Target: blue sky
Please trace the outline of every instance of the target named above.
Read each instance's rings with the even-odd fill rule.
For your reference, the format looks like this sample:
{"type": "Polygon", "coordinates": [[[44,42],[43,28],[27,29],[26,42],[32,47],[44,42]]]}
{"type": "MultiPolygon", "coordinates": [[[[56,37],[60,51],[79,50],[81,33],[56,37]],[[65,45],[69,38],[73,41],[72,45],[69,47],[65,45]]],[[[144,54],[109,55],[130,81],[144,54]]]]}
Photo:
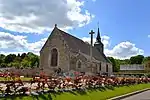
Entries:
{"type": "MultiPolygon", "coordinates": [[[[150,38],[148,38],[148,36],[150,33],[150,5],[150,1],[148,0],[143,0],[145,1],[139,0],[97,0],[95,3],[87,2],[87,7],[91,13],[92,12],[95,16],[96,15],[92,22],[84,28],[81,28],[80,31],[83,32],[86,30],[89,30],[89,26],[91,28],[95,28],[97,24],[98,20],[99,22],[102,34],[103,35],[109,35],[107,36],[111,37],[111,44],[110,48],[114,48],[113,47],[121,42],[125,41],[129,41],[137,45],[135,46],[144,50],[144,55],[146,56],[150,55],[150,47],[148,46],[150,43],[150,38]]],[[[83,34],[79,34],[79,36],[83,37],[85,35],[83,34]]]]}
{"type": "Polygon", "coordinates": [[[135,55],[139,54],[143,54],[145,56],[150,56],[150,47],[149,45],[150,41],[150,37],[147,36],[150,35],[150,4],[150,0],[98,0],[94,1],[90,0],[51,0],[53,1],[46,0],[45,3],[39,0],[31,2],[30,0],[24,1],[20,1],[14,0],[14,2],[9,2],[9,0],[0,0],[0,2],[3,6],[0,5],[0,48],[0,53],[6,53],[4,54],[15,53],[21,53],[30,51],[39,54],[39,51],[43,45],[50,33],[53,28],[54,24],[57,23],[59,28],[70,33],[71,34],[76,36],[85,41],[89,41],[89,32],[92,28],[97,33],[98,23],[99,22],[100,31],[101,29],[102,41],[105,46],[105,54],[108,56],[112,56],[118,58],[128,58],[135,55]],[[23,4],[21,5],[17,4],[23,4]]]}

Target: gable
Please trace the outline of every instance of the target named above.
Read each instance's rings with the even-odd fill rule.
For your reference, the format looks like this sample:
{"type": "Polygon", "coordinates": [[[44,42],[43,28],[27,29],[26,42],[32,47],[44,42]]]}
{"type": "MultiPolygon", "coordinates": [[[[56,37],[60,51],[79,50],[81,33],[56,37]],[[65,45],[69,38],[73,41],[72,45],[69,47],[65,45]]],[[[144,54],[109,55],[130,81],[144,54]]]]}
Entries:
{"type": "Polygon", "coordinates": [[[40,51],[40,54],[46,46],[47,44],[48,46],[48,43],[51,39],[54,33],[58,32],[57,31],[56,26],[51,33],[43,46],[40,51]]]}

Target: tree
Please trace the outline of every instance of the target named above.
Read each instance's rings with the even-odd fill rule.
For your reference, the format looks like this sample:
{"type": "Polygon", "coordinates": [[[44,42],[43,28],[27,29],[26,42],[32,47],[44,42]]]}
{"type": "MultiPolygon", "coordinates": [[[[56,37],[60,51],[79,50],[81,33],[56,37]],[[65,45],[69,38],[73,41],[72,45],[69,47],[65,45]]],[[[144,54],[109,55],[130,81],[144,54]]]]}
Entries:
{"type": "Polygon", "coordinates": [[[0,67],[1,66],[2,67],[7,67],[7,64],[5,63],[1,63],[0,67]]]}
{"type": "Polygon", "coordinates": [[[19,53],[14,60],[14,62],[21,62],[22,60],[21,56],[20,55],[19,53]]]}
{"type": "Polygon", "coordinates": [[[17,68],[26,67],[30,67],[34,68],[35,67],[39,67],[39,56],[36,55],[31,52],[26,53],[28,54],[24,53],[20,55],[21,54],[16,55],[14,54],[10,54],[6,56],[4,54],[0,54],[0,67],[12,67],[12,66],[17,68]]]}
{"type": "Polygon", "coordinates": [[[31,61],[31,66],[29,67],[33,67],[31,68],[36,67],[37,67],[37,64],[39,64],[39,57],[36,55],[30,52],[27,54],[28,59],[31,61]]]}
{"type": "Polygon", "coordinates": [[[14,54],[10,54],[6,56],[5,59],[5,63],[7,64],[13,62],[16,57],[16,55],[14,54]]]}
{"type": "Polygon", "coordinates": [[[22,59],[24,59],[26,57],[26,53],[22,53],[21,58],[22,59]]]}
{"type": "Polygon", "coordinates": [[[138,56],[134,56],[130,58],[130,64],[142,64],[144,57],[143,55],[136,55],[138,56]]]}
{"type": "Polygon", "coordinates": [[[150,56],[147,57],[146,56],[143,60],[143,64],[144,63],[148,61],[150,61],[150,56]]]}
{"type": "Polygon", "coordinates": [[[117,66],[115,59],[112,57],[106,57],[112,62],[113,70],[114,72],[118,72],[119,70],[119,66],[117,66]]]}
{"type": "Polygon", "coordinates": [[[0,54],[0,66],[2,67],[3,66],[4,67],[5,55],[4,54],[0,54]]]}
{"type": "Polygon", "coordinates": [[[29,67],[30,67],[31,63],[31,61],[29,61],[27,55],[22,61],[21,63],[22,67],[26,68],[29,67]]]}
{"type": "Polygon", "coordinates": [[[11,66],[16,68],[20,68],[20,64],[21,66],[20,62],[16,61],[18,62],[15,62],[11,63],[11,66]]]}
{"type": "Polygon", "coordinates": [[[31,67],[32,68],[40,66],[39,65],[39,57],[31,52],[28,52],[24,58],[25,59],[22,59],[21,65],[24,67],[31,67]]]}

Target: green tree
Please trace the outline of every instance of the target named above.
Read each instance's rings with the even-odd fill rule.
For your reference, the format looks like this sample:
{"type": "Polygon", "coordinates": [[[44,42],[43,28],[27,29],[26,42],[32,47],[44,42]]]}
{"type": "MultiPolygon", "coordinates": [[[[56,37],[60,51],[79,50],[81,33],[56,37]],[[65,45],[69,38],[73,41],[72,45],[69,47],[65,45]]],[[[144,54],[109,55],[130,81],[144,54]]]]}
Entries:
{"type": "Polygon", "coordinates": [[[40,66],[39,65],[39,57],[31,52],[28,52],[22,61],[21,64],[23,67],[31,67],[32,68],[40,66]]]}
{"type": "Polygon", "coordinates": [[[21,67],[20,64],[21,66],[20,62],[16,61],[17,62],[12,62],[11,65],[12,67],[19,68],[21,67]]]}
{"type": "Polygon", "coordinates": [[[144,56],[142,55],[136,55],[138,56],[134,56],[130,58],[130,64],[142,64],[143,60],[144,60],[144,56]]]}
{"type": "Polygon", "coordinates": [[[30,67],[33,67],[31,68],[36,67],[37,67],[36,64],[39,63],[39,57],[36,55],[30,52],[27,54],[28,59],[32,62],[31,63],[30,67]]]}
{"type": "Polygon", "coordinates": [[[107,57],[112,63],[113,68],[113,72],[118,72],[119,71],[119,67],[118,67],[114,58],[112,57],[107,57]]]}
{"type": "Polygon", "coordinates": [[[143,64],[144,63],[148,61],[150,61],[150,56],[147,57],[146,56],[143,60],[143,64]]]}
{"type": "Polygon", "coordinates": [[[7,64],[5,63],[1,63],[0,67],[1,66],[2,67],[7,67],[7,64]]]}
{"type": "Polygon", "coordinates": [[[22,59],[24,59],[26,57],[26,53],[22,53],[21,58],[22,59]]]}
{"type": "Polygon", "coordinates": [[[5,63],[7,64],[13,62],[16,57],[16,55],[14,54],[10,54],[6,56],[5,59],[5,63]]]}
{"type": "Polygon", "coordinates": [[[20,62],[21,64],[22,59],[19,53],[14,60],[14,62],[20,62]]]}
{"type": "Polygon", "coordinates": [[[4,63],[5,59],[5,55],[4,54],[0,54],[0,67],[4,67],[5,66],[4,63]]]}
{"type": "Polygon", "coordinates": [[[28,68],[26,67],[30,67],[31,63],[31,61],[29,61],[28,57],[26,57],[22,60],[21,64],[22,66],[20,67],[28,68]]]}

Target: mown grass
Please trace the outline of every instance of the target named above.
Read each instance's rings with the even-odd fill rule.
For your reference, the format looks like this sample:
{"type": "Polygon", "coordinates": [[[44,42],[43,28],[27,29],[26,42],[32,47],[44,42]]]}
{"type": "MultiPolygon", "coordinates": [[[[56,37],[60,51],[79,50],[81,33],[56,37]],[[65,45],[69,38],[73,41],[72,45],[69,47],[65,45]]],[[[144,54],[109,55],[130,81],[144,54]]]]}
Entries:
{"type": "Polygon", "coordinates": [[[32,96],[14,97],[0,98],[0,100],[106,100],[113,97],[121,95],[132,92],[143,89],[148,88],[150,88],[150,84],[140,84],[136,85],[125,86],[119,87],[112,87],[100,89],[101,88],[97,89],[93,89],[86,91],[82,91],[70,92],[58,93],[56,94],[57,93],[42,94],[38,96],[32,96]]]}
{"type": "MultiPolygon", "coordinates": [[[[9,78],[0,77],[0,81],[11,81],[13,79],[9,78]]],[[[33,78],[24,77],[19,79],[23,80],[21,81],[29,81],[33,78]]]]}

